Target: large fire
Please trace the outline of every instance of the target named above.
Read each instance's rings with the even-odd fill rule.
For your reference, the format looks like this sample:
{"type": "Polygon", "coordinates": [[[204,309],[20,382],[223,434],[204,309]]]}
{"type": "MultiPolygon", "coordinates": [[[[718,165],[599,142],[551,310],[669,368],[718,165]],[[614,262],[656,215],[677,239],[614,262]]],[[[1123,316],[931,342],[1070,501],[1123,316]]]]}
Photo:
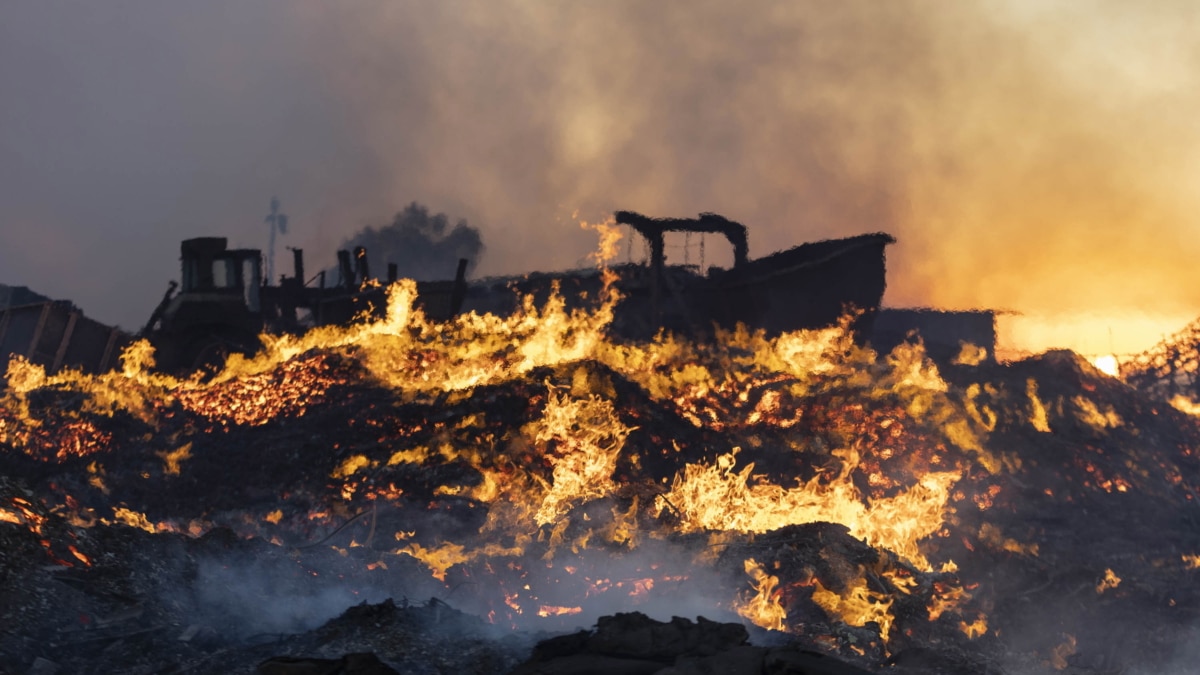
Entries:
{"type": "MultiPolygon", "coordinates": [[[[590,310],[569,310],[560,296],[505,317],[471,314],[434,324],[415,308],[415,284],[393,284],[385,318],[293,336],[264,336],[266,348],[254,358],[233,357],[215,376],[180,379],[153,371],[153,355],[143,342],[125,352],[122,371],[93,376],[70,372],[48,376],[37,366],[14,359],[0,406],[0,442],[39,462],[87,466],[82,480],[47,497],[45,505],[78,527],[120,523],[149,531],[201,535],[218,526],[280,545],[305,539],[341,551],[357,550],[374,574],[422,572],[501,625],[567,627],[600,606],[652,607],[683,594],[711,593],[715,611],[743,617],[761,627],[819,638],[836,647],[886,655],[899,640],[915,640],[936,625],[953,626],[964,641],[989,635],[989,605],[978,600],[975,583],[951,558],[980,552],[1035,560],[1039,554],[1036,529],[1008,531],[984,519],[989,510],[1018,511],[1026,494],[1082,499],[1084,494],[1142,489],[1164,475],[1155,490],[1188,485],[1180,469],[1130,453],[1130,475],[1114,475],[1085,454],[1061,460],[1081,468],[1077,485],[1029,483],[1022,458],[989,442],[998,428],[1035,437],[1063,424],[1083,425],[1098,437],[1125,423],[1101,398],[1058,396],[1032,375],[1007,389],[963,366],[952,384],[916,345],[880,355],[854,342],[847,324],[771,337],[740,328],[700,344],[664,334],[647,343],[615,342],[605,333],[618,292],[609,284],[590,310]],[[153,461],[137,469],[163,490],[185,479],[214,439],[256,428],[283,428],[330,408],[345,410],[352,436],[333,442],[322,476],[331,488],[321,493],[284,494],[283,504],[208,509],[197,514],[152,516],[115,497],[114,427],[140,425],[153,461]],[[67,404],[44,405],[50,392],[66,395],[67,404]],[[360,385],[387,395],[355,395],[360,385]]],[[[40,529],[42,517],[23,503],[0,504],[0,521],[40,529]]],[[[45,546],[62,565],[90,564],[84,552],[45,546]]],[[[1110,569],[1097,590],[1124,588],[1110,569]]],[[[260,453],[288,453],[286,446],[256,449],[260,453]]],[[[599,226],[610,246],[613,230],[599,226]]]]}

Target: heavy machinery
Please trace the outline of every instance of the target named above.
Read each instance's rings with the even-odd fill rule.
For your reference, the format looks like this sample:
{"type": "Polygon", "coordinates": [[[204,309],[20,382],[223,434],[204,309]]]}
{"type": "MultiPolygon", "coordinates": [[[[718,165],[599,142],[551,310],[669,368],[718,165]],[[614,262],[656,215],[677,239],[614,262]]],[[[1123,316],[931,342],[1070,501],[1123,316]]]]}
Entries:
{"type": "MultiPolygon", "coordinates": [[[[311,327],[347,323],[363,313],[380,314],[386,309],[386,287],[371,277],[364,248],[338,252],[338,282],[327,286],[325,270],[305,281],[303,250],[293,248],[294,266],[293,276],[283,276],[277,286],[262,278],[263,253],[256,249],[230,249],[224,237],[207,237],[184,240],[181,245],[181,283],[171,282],[165,295],[138,336],[146,338],[155,346],[157,367],[169,372],[183,372],[219,365],[231,353],[251,354],[260,348],[260,333],[299,333],[311,327]]],[[[457,313],[465,297],[467,260],[460,260],[454,281],[418,282],[418,304],[430,318],[444,321],[457,313]]],[[[397,280],[395,265],[388,265],[388,282],[397,280]]]]}
{"type": "MultiPolygon", "coordinates": [[[[713,214],[701,214],[697,219],[653,218],[621,210],[614,219],[645,237],[651,253],[648,263],[614,265],[620,297],[609,332],[618,339],[644,340],[663,329],[705,340],[715,326],[730,328],[740,324],[774,333],[832,325],[849,309],[858,313],[852,327],[860,341],[869,339],[886,283],[884,250],[895,240],[883,232],[809,243],[755,259],[749,258],[746,226],[713,214]],[[666,264],[664,238],[668,231],[723,234],[734,249],[732,268],[700,270],[692,266],[666,264]]],[[[0,348],[45,365],[51,372],[67,365],[94,372],[114,367],[121,348],[134,337],[148,338],[155,347],[158,368],[169,372],[184,373],[221,364],[229,354],[258,351],[261,333],[299,333],[316,326],[345,325],[364,312],[379,314],[386,309],[386,285],[371,278],[365,250],[338,251],[335,283],[327,284],[325,270],[306,280],[303,252],[293,248],[294,272],[275,285],[263,277],[263,255],[260,250],[229,248],[226,238],[204,237],[181,242],[181,282],[172,282],[144,328],[135,337],[85,319],[70,303],[52,302],[0,309],[0,348]]],[[[507,315],[519,309],[524,294],[542,302],[557,288],[571,308],[586,305],[599,296],[603,281],[598,271],[539,272],[466,284],[467,260],[460,260],[453,281],[419,282],[417,303],[432,320],[447,320],[463,310],[507,315]]],[[[386,281],[397,279],[396,265],[388,265],[386,281]]]]}
{"type": "MultiPolygon", "coordinates": [[[[619,339],[646,340],[663,330],[699,339],[711,338],[714,327],[731,329],[740,324],[772,334],[833,325],[847,312],[857,312],[851,326],[858,341],[867,341],[886,286],[885,248],[896,241],[886,233],[873,233],[803,244],[759,258],[750,258],[746,226],[716,214],[702,213],[696,218],[654,218],[628,211],[615,212],[615,223],[628,226],[645,240],[650,253],[647,264],[616,264],[609,269],[617,275],[616,287],[621,296],[608,332],[619,339]],[[667,264],[664,236],[672,232],[722,235],[733,248],[733,264],[729,269],[711,268],[704,270],[689,265],[667,264]]],[[[575,271],[562,273],[535,273],[471,285],[464,309],[504,315],[516,310],[518,296],[528,294],[542,301],[557,287],[570,307],[582,305],[599,295],[603,281],[600,273],[575,271]]]]}

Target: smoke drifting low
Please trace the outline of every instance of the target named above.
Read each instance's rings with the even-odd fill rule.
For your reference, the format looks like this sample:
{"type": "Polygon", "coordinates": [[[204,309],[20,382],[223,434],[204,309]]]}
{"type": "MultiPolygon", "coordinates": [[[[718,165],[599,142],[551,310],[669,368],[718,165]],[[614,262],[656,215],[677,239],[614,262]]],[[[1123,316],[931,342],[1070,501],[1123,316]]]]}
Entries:
{"type": "Polygon", "coordinates": [[[232,636],[244,638],[264,634],[280,635],[298,633],[313,629],[354,605],[364,602],[380,602],[389,596],[379,589],[360,590],[333,581],[314,590],[311,584],[298,583],[296,577],[315,573],[298,565],[260,558],[232,561],[207,559],[198,561],[195,582],[188,589],[205,621],[232,636]]]}
{"type": "Polygon", "coordinates": [[[1192,184],[1200,158],[1200,127],[1193,119],[1200,90],[1200,9],[1187,2],[1085,4],[1020,0],[960,2],[654,2],[559,3],[458,0],[436,3],[358,2],[348,6],[309,1],[254,5],[221,0],[200,5],[8,3],[0,11],[0,240],[0,281],[75,300],[98,319],[138,326],[175,270],[179,238],[226,234],[239,245],[265,246],[262,218],[270,194],[282,197],[294,230],[281,244],[304,247],[319,261],[354,231],[412,199],[478,224],[490,249],[482,275],[571,266],[595,243],[569,221],[574,210],[591,220],[619,207],[667,217],[717,211],[751,226],[752,256],[813,239],[877,230],[894,233],[887,304],[1001,308],[1049,317],[1098,313],[1115,327],[1132,311],[1193,316],[1200,304],[1193,263],[1200,251],[1192,222],[1200,197],[1192,184]]]}
{"type": "MultiPolygon", "coordinates": [[[[198,557],[188,585],[165,592],[164,600],[189,607],[197,620],[232,638],[253,642],[255,637],[301,633],[317,627],[355,605],[392,599],[399,604],[422,603],[432,598],[479,617],[499,611],[512,616],[495,624],[497,637],[514,628],[531,631],[583,629],[594,625],[600,617],[623,611],[639,611],[662,622],[678,616],[736,622],[741,620],[732,607],[739,595],[751,593],[745,578],[721,573],[696,563],[697,558],[713,550],[649,539],[635,550],[613,553],[558,551],[556,564],[594,570],[599,566],[599,576],[582,572],[569,583],[541,589],[541,605],[577,609],[575,614],[541,617],[537,606],[526,606],[521,612],[492,604],[504,596],[487,584],[487,575],[446,586],[432,578],[425,567],[404,557],[386,556],[390,568],[370,581],[363,580],[363,559],[316,555],[300,560],[263,551],[198,557]],[[403,572],[408,561],[412,571],[403,572]]],[[[532,557],[513,559],[513,563],[532,571],[546,568],[546,561],[532,557]]],[[[381,556],[375,550],[365,555],[381,556]]]]}

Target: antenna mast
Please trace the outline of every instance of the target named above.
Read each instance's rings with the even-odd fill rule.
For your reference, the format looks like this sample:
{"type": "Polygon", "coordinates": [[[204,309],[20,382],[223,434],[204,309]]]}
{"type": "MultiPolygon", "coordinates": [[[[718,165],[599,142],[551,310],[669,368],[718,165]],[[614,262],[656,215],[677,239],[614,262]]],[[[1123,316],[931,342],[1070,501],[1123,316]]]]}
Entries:
{"type": "Polygon", "coordinates": [[[280,202],[278,198],[273,196],[270,202],[270,212],[263,221],[270,225],[269,241],[268,245],[265,280],[268,285],[273,282],[274,274],[274,263],[276,234],[287,234],[288,217],[280,211],[280,202]]]}

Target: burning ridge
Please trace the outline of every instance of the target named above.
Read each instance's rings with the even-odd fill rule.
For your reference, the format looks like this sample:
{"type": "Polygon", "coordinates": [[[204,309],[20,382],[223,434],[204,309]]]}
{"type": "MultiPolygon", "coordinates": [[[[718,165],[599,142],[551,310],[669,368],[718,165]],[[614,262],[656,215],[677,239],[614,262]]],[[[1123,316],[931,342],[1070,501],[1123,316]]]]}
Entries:
{"type": "MultiPolygon", "coordinates": [[[[932,362],[913,344],[880,356],[854,343],[847,325],[773,337],[738,329],[701,344],[662,335],[648,343],[616,343],[604,333],[616,295],[610,288],[591,310],[567,310],[560,297],[505,317],[468,315],[440,324],[429,323],[413,305],[414,287],[394,285],[385,319],[272,340],[254,360],[235,357],[215,376],[182,380],[156,373],[144,344],[130,348],[118,373],[48,375],[14,360],[0,407],[0,532],[6,544],[0,570],[7,591],[3,650],[19,662],[46,655],[110,670],[134,653],[96,628],[142,626],[139,664],[208,662],[199,650],[253,644],[255,634],[303,634],[358,601],[437,597],[501,630],[569,630],[618,610],[748,621],[765,641],[767,631],[869,667],[903,671],[932,663],[946,672],[1092,672],[1169,656],[1200,603],[1192,580],[1200,551],[1195,496],[1200,428],[1194,418],[1097,371],[1071,353],[1052,353],[1011,365],[932,362]],[[209,642],[173,639],[193,626],[209,642]],[[110,619],[135,605],[134,619],[110,619]]],[[[493,673],[512,667],[511,652],[496,651],[493,673]]]]}

